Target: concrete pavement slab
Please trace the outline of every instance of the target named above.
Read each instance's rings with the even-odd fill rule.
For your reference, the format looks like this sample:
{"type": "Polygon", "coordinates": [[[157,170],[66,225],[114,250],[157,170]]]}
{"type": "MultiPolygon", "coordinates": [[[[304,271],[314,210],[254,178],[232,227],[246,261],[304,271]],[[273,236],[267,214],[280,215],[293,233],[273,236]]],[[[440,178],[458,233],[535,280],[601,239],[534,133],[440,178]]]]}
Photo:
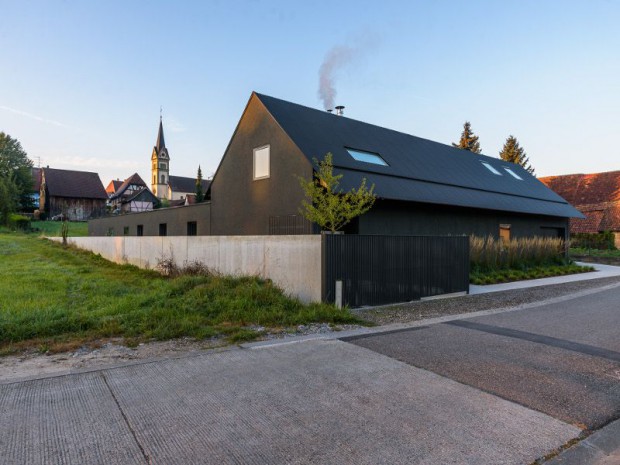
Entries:
{"type": "Polygon", "coordinates": [[[224,352],[105,370],[100,373],[89,373],[0,386],[2,411],[0,426],[3,451],[9,451],[12,463],[120,463],[119,454],[127,454],[125,463],[206,464],[278,464],[282,463],[359,464],[527,464],[580,434],[579,429],[548,416],[443,377],[348,343],[320,340],[277,346],[224,352]],[[42,440],[35,439],[46,427],[48,432],[42,440]]]}
{"type": "Polygon", "coordinates": [[[91,464],[113,465],[117,464],[144,463],[144,458],[101,373],[90,373],[77,376],[63,377],[5,385],[0,386],[0,463],[4,465],[91,464]]]}
{"type": "Polygon", "coordinates": [[[620,420],[618,420],[598,431],[576,445],[563,452],[556,457],[546,462],[545,465],[616,465],[620,464],[620,420]]]}

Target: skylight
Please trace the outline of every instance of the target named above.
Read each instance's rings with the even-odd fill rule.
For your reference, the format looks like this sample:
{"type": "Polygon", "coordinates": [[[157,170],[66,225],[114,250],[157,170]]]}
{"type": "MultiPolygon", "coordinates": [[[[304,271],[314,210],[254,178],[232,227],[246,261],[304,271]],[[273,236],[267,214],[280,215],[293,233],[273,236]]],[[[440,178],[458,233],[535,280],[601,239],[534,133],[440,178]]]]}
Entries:
{"type": "Polygon", "coordinates": [[[504,170],[516,179],[520,180],[524,180],[520,176],[511,170],[510,168],[504,167],[504,170]]]}
{"type": "Polygon", "coordinates": [[[348,152],[355,160],[363,162],[368,163],[385,166],[389,166],[381,156],[377,154],[349,148],[345,148],[348,152]]]}
{"type": "Polygon", "coordinates": [[[502,174],[490,164],[487,162],[481,161],[482,164],[490,171],[494,174],[497,175],[501,176],[502,174]]]}

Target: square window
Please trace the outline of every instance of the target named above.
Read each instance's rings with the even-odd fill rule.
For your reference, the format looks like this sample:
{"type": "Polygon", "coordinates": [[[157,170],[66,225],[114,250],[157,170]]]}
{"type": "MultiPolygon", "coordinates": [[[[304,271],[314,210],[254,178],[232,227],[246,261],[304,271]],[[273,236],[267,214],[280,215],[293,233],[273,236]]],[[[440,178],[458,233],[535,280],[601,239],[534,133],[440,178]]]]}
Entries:
{"type": "Polygon", "coordinates": [[[161,223],[163,224],[159,224],[159,236],[167,236],[167,224],[165,223],[161,223]]]}
{"type": "Polygon", "coordinates": [[[510,231],[511,225],[509,224],[500,224],[499,227],[499,232],[500,240],[501,238],[503,244],[507,244],[510,240],[510,235],[511,237],[510,231]]]}
{"type": "Polygon", "coordinates": [[[123,229],[123,235],[127,236],[128,234],[129,236],[129,227],[127,226],[126,225],[123,229]]]}
{"type": "Polygon", "coordinates": [[[267,178],[270,176],[270,146],[269,145],[254,149],[253,156],[253,160],[254,176],[253,176],[255,180],[267,178]]]}
{"type": "Polygon", "coordinates": [[[143,225],[137,225],[137,236],[143,236],[143,225]]]}

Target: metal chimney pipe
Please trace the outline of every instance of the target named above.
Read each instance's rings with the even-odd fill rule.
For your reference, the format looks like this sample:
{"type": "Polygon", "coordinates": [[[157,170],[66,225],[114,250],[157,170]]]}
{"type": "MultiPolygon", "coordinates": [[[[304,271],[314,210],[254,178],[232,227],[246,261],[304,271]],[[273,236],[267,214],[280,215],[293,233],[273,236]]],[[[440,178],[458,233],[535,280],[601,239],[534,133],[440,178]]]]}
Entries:
{"type": "Polygon", "coordinates": [[[336,115],[342,116],[343,115],[343,111],[345,107],[341,105],[335,107],[336,113],[336,115]]]}

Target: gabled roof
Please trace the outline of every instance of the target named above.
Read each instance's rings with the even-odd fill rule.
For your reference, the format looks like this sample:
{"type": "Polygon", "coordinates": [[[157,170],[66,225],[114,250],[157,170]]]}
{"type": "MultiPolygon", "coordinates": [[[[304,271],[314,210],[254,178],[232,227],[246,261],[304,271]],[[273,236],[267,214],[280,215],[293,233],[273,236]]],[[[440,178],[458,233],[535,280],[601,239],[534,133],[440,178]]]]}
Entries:
{"type": "Polygon", "coordinates": [[[579,212],[520,166],[492,157],[476,154],[432,141],[260,94],[254,92],[250,100],[257,98],[306,157],[314,165],[313,158],[321,159],[329,152],[333,154],[334,172],[343,175],[341,186],[345,191],[358,186],[362,178],[366,178],[369,184],[375,184],[375,193],[381,198],[525,213],[567,217],[583,217],[579,212]],[[387,167],[355,160],[346,148],[377,154],[385,160],[387,167]],[[494,174],[485,167],[482,162],[491,164],[501,175],[494,174]],[[522,179],[516,179],[504,169],[509,169],[522,179]]]}
{"type": "MultiPolygon", "coordinates": [[[[169,176],[169,185],[172,190],[176,192],[180,192],[191,193],[195,192],[196,188],[196,178],[176,176],[169,176]]],[[[211,181],[203,179],[201,183],[204,192],[206,192],[210,185],[211,181]]]]}
{"type": "Polygon", "coordinates": [[[127,190],[130,186],[135,186],[147,188],[147,186],[140,176],[136,173],[128,178],[121,184],[116,191],[110,198],[113,199],[124,195],[127,190]]]}
{"type": "Polygon", "coordinates": [[[126,203],[130,202],[134,200],[149,201],[155,203],[158,201],[157,197],[145,186],[142,188],[134,192],[122,200],[122,203],[126,203]]]}
{"type": "Polygon", "coordinates": [[[31,173],[33,180],[33,191],[35,192],[39,192],[41,187],[42,175],[41,168],[40,168],[35,167],[31,168],[31,173]]]}
{"type": "Polygon", "coordinates": [[[612,171],[607,172],[588,174],[575,174],[544,177],[539,180],[544,183],[550,188],[575,206],[589,205],[620,201],[620,171],[612,171]]]}
{"type": "Polygon", "coordinates": [[[112,180],[105,189],[108,194],[109,195],[113,195],[123,183],[123,181],[117,180],[112,180]]]}
{"type": "Polygon", "coordinates": [[[89,172],[68,170],[47,168],[42,168],[47,191],[50,196],[57,197],[100,199],[107,199],[108,197],[98,174],[93,172],[89,172]]]}

